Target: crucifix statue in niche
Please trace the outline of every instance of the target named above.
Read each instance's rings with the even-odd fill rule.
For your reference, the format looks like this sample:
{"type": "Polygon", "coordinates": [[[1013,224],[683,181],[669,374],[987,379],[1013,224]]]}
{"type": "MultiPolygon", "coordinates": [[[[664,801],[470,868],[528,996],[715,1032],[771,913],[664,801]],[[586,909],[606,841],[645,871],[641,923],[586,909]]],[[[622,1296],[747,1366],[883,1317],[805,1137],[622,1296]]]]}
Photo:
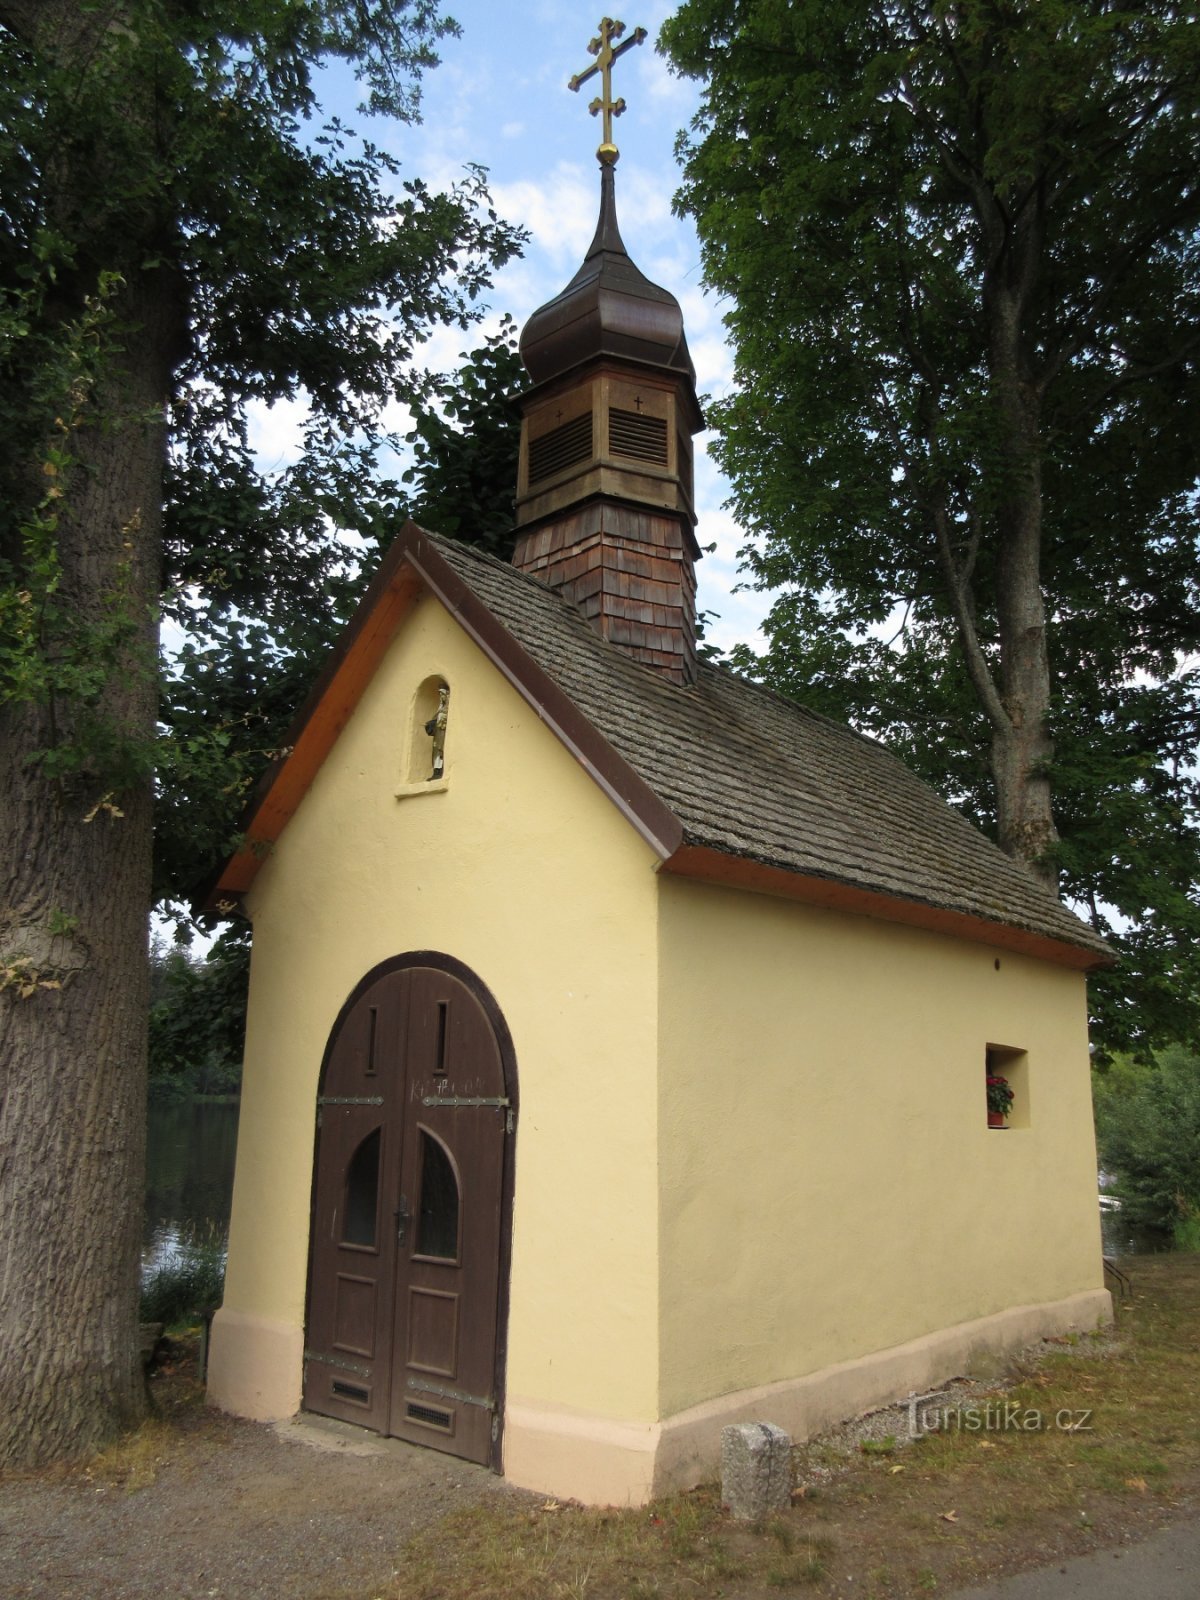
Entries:
{"type": "Polygon", "coordinates": [[[444,750],[448,711],[449,687],[443,683],[438,690],[438,704],[434,715],[424,723],[424,732],[432,738],[432,768],[428,781],[436,781],[444,776],[444,750]]]}

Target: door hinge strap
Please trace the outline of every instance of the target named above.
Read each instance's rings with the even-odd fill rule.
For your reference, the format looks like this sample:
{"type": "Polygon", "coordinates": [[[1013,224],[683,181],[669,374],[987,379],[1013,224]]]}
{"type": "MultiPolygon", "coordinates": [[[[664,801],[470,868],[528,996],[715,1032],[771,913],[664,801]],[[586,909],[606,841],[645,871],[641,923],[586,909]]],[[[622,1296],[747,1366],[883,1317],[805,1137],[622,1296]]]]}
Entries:
{"type": "Polygon", "coordinates": [[[306,1349],[303,1354],[303,1359],[331,1366],[370,1379],[373,1375],[372,1368],[337,1357],[322,1354],[306,1349]]]}
{"type": "Polygon", "coordinates": [[[509,1097],[470,1097],[448,1096],[425,1096],[421,1103],[427,1107],[486,1107],[509,1108],[511,1104],[509,1097]]]}
{"type": "Polygon", "coordinates": [[[456,1390],[433,1384],[410,1376],[407,1380],[407,1388],[443,1399],[476,1406],[495,1413],[497,1403],[492,1399],[469,1395],[456,1390]]]}
{"type": "Polygon", "coordinates": [[[317,1102],[318,1106],[345,1105],[381,1106],[385,1102],[382,1096],[359,1097],[353,1096],[319,1096],[317,1102]]]}

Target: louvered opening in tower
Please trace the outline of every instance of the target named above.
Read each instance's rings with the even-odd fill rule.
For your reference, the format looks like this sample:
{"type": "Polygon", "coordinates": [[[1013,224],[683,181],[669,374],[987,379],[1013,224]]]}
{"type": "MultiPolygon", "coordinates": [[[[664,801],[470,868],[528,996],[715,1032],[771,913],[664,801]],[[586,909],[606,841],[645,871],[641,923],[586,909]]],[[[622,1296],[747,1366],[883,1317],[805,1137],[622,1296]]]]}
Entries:
{"type": "Polygon", "coordinates": [[[528,477],[531,485],[542,481],[569,467],[589,459],[592,453],[592,414],[589,410],[536,439],[530,439],[528,477]]]}
{"type": "Polygon", "coordinates": [[[666,467],[668,463],[667,422],[662,418],[614,408],[609,413],[609,453],[666,467]]]}

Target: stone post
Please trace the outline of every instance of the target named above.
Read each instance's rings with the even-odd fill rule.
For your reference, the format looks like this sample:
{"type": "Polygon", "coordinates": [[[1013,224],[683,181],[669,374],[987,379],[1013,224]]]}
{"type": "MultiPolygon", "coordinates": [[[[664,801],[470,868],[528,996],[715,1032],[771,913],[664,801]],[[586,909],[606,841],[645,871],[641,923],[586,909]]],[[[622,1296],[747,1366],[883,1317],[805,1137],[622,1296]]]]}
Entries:
{"type": "Polygon", "coordinates": [[[750,1521],[762,1521],[769,1513],[789,1508],[793,1483],[792,1443],[787,1431],[771,1423],[744,1423],[724,1427],[722,1431],[721,1480],[722,1501],[734,1517],[750,1521]]]}

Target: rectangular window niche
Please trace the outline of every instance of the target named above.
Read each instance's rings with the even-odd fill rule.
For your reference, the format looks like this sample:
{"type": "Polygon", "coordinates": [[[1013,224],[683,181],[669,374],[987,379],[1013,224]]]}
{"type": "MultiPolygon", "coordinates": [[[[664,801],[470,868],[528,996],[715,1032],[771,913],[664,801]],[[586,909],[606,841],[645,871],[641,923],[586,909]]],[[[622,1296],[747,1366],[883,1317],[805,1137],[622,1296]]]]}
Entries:
{"type": "Polygon", "coordinates": [[[1007,1122],[1009,1130],[1027,1128],[1031,1125],[1029,1076],[1027,1052],[1022,1048],[988,1043],[986,1047],[986,1074],[1004,1076],[1015,1094],[1007,1122]]]}

